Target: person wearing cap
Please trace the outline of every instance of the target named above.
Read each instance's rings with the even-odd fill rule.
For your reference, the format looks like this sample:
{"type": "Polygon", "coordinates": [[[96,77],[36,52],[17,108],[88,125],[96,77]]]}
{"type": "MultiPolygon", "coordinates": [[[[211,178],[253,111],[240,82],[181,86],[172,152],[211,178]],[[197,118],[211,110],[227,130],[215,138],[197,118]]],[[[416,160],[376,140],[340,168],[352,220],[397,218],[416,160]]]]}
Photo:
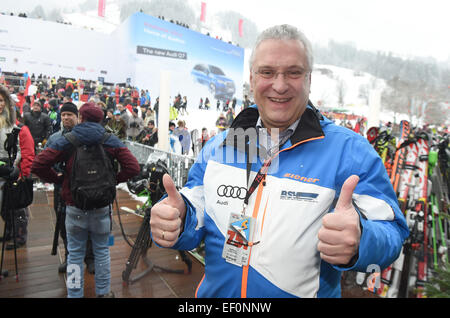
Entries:
{"type": "MultiPolygon", "coordinates": [[[[110,258],[108,242],[111,226],[111,205],[93,210],[84,211],[75,207],[70,188],[70,176],[74,159],[73,145],[63,136],[61,136],[49,144],[35,159],[32,165],[32,173],[36,175],[47,182],[62,183],[62,196],[66,204],[66,224],[68,247],[69,253],[67,263],[67,289],[69,298],[80,298],[84,296],[84,275],[83,260],[85,253],[87,237],[91,236],[95,258],[95,288],[97,297],[114,297],[111,288],[111,279],[110,258]],[[59,162],[65,162],[64,175],[60,175],[53,169],[53,165],[59,162]],[[95,214],[95,218],[90,216],[95,214]]],[[[71,132],[83,145],[91,145],[101,142],[105,133],[105,128],[100,124],[103,119],[103,111],[93,103],[85,103],[79,110],[79,124],[74,127],[71,132]]],[[[140,167],[136,159],[124,144],[112,133],[103,143],[104,148],[111,158],[117,160],[119,167],[116,177],[118,183],[124,182],[140,173],[140,167]]]]}
{"type": "Polygon", "coordinates": [[[143,119],[139,116],[138,115],[138,109],[136,108],[132,108],[132,115],[129,120],[127,129],[127,133],[128,139],[132,141],[136,141],[139,135],[142,131],[144,127],[144,123],[143,119]]]}
{"type": "MultiPolygon", "coordinates": [[[[110,132],[116,135],[119,139],[123,140],[126,139],[126,123],[121,116],[121,114],[119,110],[117,110],[113,112],[113,118],[107,121],[105,125],[105,129],[110,132]]],[[[107,115],[108,117],[108,112],[107,115]]]]}
{"type": "Polygon", "coordinates": [[[40,101],[33,101],[31,112],[27,112],[23,114],[24,124],[29,128],[34,140],[35,146],[35,150],[39,145],[40,142],[43,146],[44,145],[51,133],[52,125],[51,121],[48,115],[42,112],[42,107],[40,101]]]}
{"type": "MultiPolygon", "coordinates": [[[[67,102],[62,105],[60,110],[62,126],[62,130],[57,131],[50,136],[44,148],[44,149],[58,138],[71,131],[74,126],[78,124],[78,109],[76,105],[71,102],[67,102]]],[[[68,252],[67,245],[67,237],[65,225],[65,220],[66,216],[65,209],[65,203],[61,195],[61,191],[62,185],[54,183],[54,208],[57,218],[59,213],[61,213],[61,220],[59,232],[64,244],[65,250],[65,257],[63,263],[59,266],[58,271],[60,273],[64,273],[66,272],[68,252]]],[[[89,273],[93,274],[95,271],[94,257],[91,240],[88,240],[85,262],[89,273]]],[[[55,170],[62,175],[64,171],[62,163],[57,163],[54,167],[55,170]]]]}

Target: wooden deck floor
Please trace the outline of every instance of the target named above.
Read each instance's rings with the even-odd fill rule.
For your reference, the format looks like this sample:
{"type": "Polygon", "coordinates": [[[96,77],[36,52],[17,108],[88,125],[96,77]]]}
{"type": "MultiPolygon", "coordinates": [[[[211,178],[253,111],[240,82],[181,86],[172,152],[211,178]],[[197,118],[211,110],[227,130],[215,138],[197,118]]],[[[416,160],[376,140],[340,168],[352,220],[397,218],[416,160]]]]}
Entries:
{"type": "MultiPolygon", "coordinates": [[[[18,269],[18,281],[16,281],[13,251],[5,251],[3,268],[8,270],[9,276],[0,281],[0,298],[63,298],[67,296],[65,280],[67,276],[58,273],[58,268],[64,257],[64,247],[61,239],[58,248],[58,254],[52,257],[51,252],[55,220],[55,214],[53,210],[53,192],[35,191],[33,203],[30,207],[30,215],[28,229],[28,240],[26,246],[17,249],[18,269]]],[[[133,284],[125,286],[122,279],[122,274],[131,251],[131,247],[125,242],[119,226],[117,212],[114,210],[113,221],[114,245],[110,247],[111,259],[111,286],[116,298],[189,298],[194,297],[196,288],[203,275],[203,265],[191,256],[192,264],[192,270],[190,274],[181,274],[167,273],[154,270],[133,284]]],[[[149,250],[148,257],[155,264],[172,269],[187,269],[176,251],[159,248],[153,245],[149,250]]],[[[141,217],[125,212],[120,212],[126,234],[137,234],[142,221],[141,217]]],[[[132,209],[142,202],[133,200],[126,191],[118,190],[118,198],[119,206],[125,206],[132,209]]],[[[95,290],[94,275],[85,272],[85,298],[95,297],[95,290]]],[[[132,277],[148,267],[141,259],[137,268],[132,271],[132,277]]],[[[3,232],[4,225],[0,220],[0,232],[3,232]]]]}

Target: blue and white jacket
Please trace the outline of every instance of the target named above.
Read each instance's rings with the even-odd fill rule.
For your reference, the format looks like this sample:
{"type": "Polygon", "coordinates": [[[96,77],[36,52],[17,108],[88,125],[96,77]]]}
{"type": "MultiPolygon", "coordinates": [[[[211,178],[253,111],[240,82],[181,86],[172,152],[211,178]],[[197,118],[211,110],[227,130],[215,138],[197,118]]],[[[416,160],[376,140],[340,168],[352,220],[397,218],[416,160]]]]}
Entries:
{"type": "MultiPolygon", "coordinates": [[[[197,289],[196,297],[340,297],[341,291],[340,281],[342,270],[366,271],[368,265],[375,264],[385,269],[398,257],[403,243],[409,234],[405,219],[398,206],[396,197],[381,159],[365,138],[344,127],[337,126],[322,116],[315,108],[308,106],[292,136],[282,147],[263,181],[250,197],[246,215],[252,215],[257,219],[253,241],[259,243],[251,247],[249,265],[242,267],[226,262],[222,255],[230,213],[242,212],[244,190],[248,189],[246,161],[242,151],[237,147],[224,143],[228,130],[207,142],[190,171],[186,185],[180,190],[187,207],[184,230],[173,249],[190,250],[198,246],[201,241],[205,240],[205,274],[197,289]],[[318,232],[322,224],[322,216],[332,211],[344,181],[353,174],[358,175],[360,179],[353,196],[354,204],[360,216],[361,236],[358,254],[352,263],[339,266],[329,264],[322,260],[318,251],[318,232]],[[234,187],[234,193],[222,191],[225,186],[234,187]]],[[[240,113],[233,123],[232,128],[254,128],[259,116],[256,104],[240,113]]],[[[253,159],[250,177],[250,183],[262,165],[261,160],[253,159]]]]}

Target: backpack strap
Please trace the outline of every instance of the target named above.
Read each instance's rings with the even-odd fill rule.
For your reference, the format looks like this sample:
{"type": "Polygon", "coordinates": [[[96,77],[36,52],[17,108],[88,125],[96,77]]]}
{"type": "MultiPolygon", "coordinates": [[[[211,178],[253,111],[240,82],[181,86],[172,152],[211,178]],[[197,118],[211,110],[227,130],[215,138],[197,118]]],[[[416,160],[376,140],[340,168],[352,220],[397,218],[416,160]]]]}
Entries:
{"type": "Polygon", "coordinates": [[[72,132],[69,132],[63,135],[73,146],[78,147],[82,145],[82,144],[78,139],[72,132]]]}
{"type": "Polygon", "coordinates": [[[111,133],[105,131],[101,141],[100,143],[103,145],[107,139],[111,136],[111,133]]]}
{"type": "MultiPolygon", "coordinates": [[[[82,144],[78,139],[72,132],[69,132],[63,135],[70,143],[76,147],[78,147],[82,145],[82,144]]],[[[106,140],[111,136],[111,133],[105,132],[100,142],[100,144],[102,144],[103,145],[106,140]]]]}

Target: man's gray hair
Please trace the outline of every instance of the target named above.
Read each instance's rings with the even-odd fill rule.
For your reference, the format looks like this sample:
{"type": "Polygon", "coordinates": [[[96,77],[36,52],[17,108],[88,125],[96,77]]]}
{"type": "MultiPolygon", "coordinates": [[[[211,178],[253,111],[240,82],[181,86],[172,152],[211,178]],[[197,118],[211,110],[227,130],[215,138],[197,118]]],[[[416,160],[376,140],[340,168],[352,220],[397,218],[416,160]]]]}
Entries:
{"type": "Polygon", "coordinates": [[[303,44],[303,48],[304,47],[308,65],[308,71],[312,71],[313,63],[313,57],[312,46],[310,42],[302,32],[295,27],[287,24],[277,25],[269,28],[265,30],[260,34],[256,40],[250,59],[250,70],[252,69],[255,57],[255,52],[258,47],[263,41],[271,39],[280,40],[296,40],[303,44]]]}

